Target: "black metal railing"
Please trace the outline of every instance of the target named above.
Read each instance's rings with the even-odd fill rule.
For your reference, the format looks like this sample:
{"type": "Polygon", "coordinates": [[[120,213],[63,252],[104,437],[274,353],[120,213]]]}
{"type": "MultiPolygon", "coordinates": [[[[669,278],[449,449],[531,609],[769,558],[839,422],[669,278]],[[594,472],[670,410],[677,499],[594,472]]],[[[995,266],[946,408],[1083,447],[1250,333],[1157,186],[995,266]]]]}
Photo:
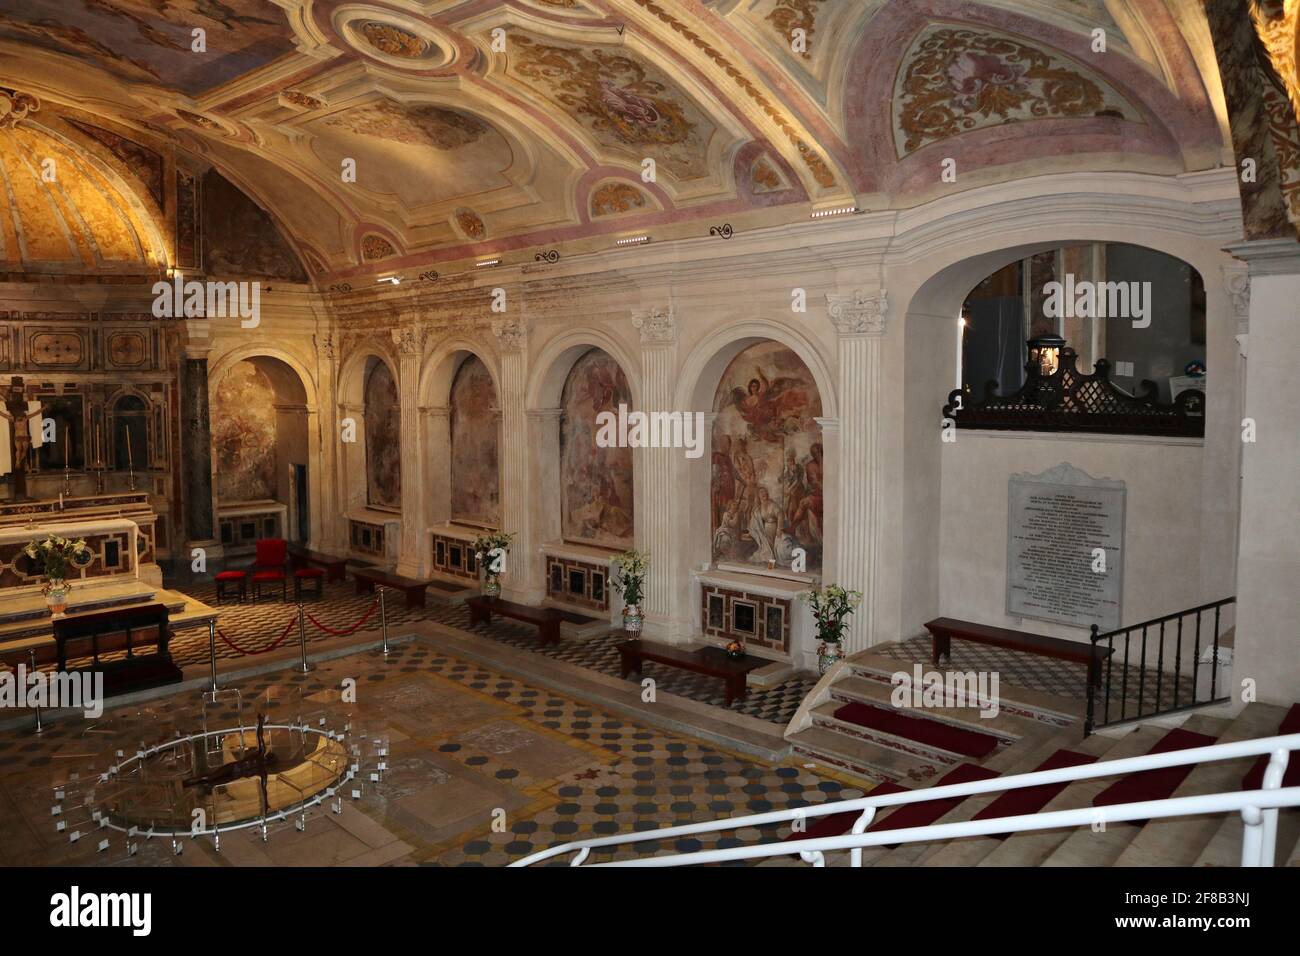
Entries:
{"type": "Polygon", "coordinates": [[[1096,624],[1091,627],[1091,640],[1102,679],[1088,678],[1085,736],[1104,726],[1178,712],[1228,699],[1226,683],[1220,681],[1219,654],[1227,607],[1235,604],[1235,596],[1102,634],[1096,624]],[[1202,667],[1209,669],[1208,687],[1201,693],[1202,667]],[[1212,649],[1208,662],[1202,664],[1202,649],[1212,649]]]}

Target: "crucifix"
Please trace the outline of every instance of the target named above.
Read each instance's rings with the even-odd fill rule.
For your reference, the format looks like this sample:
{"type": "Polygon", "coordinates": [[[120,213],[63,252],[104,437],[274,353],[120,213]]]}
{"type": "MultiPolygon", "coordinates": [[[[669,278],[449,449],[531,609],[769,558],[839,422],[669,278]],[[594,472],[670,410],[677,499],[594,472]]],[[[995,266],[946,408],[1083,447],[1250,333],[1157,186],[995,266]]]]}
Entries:
{"type": "Polygon", "coordinates": [[[22,377],[14,376],[11,381],[0,415],[6,420],[8,435],[5,441],[6,448],[0,448],[0,477],[12,470],[11,501],[27,501],[27,466],[32,442],[30,432],[30,420],[41,415],[40,403],[30,403],[26,400],[22,377]],[[6,451],[9,457],[8,463],[4,460],[6,451]]]}

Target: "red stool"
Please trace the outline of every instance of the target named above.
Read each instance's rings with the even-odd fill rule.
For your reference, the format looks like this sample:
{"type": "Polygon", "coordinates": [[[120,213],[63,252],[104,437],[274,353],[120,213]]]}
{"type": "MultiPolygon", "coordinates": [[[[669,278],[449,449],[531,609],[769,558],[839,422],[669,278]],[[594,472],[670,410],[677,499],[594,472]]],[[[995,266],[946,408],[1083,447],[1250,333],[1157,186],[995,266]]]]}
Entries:
{"type": "Polygon", "coordinates": [[[233,584],[237,584],[238,599],[241,604],[247,599],[247,584],[248,576],[246,571],[229,570],[220,572],[213,577],[216,583],[216,597],[219,605],[226,596],[226,588],[233,584]]]}
{"type": "Polygon", "coordinates": [[[256,542],[256,556],[252,571],[252,580],[254,587],[254,603],[261,598],[261,588],[263,584],[280,582],[282,590],[282,601],[287,601],[287,590],[286,567],[288,558],[287,551],[287,542],[283,539],[261,539],[256,542]]]}
{"type": "Polygon", "coordinates": [[[295,602],[301,602],[303,595],[303,588],[304,582],[315,582],[311,595],[313,599],[318,601],[323,598],[323,586],[325,575],[324,569],[307,567],[295,570],[293,574],[295,586],[295,602]]]}

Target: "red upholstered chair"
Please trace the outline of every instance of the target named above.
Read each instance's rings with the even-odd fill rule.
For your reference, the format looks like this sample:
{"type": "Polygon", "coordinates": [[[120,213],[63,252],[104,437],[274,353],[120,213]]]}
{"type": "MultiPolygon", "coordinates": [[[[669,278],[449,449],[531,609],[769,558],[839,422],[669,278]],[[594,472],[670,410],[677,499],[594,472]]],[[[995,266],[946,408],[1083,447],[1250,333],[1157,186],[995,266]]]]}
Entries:
{"type": "Polygon", "coordinates": [[[321,568],[309,567],[297,568],[293,573],[295,588],[295,602],[301,602],[303,595],[303,586],[305,582],[313,582],[312,598],[320,601],[323,597],[323,586],[326,572],[321,568]]]}
{"type": "Polygon", "coordinates": [[[277,582],[281,583],[282,601],[287,600],[287,588],[286,567],[288,558],[286,540],[278,539],[259,539],[256,543],[256,555],[251,577],[254,587],[254,603],[260,599],[262,585],[277,582]]]}
{"type": "Polygon", "coordinates": [[[237,586],[238,599],[241,603],[246,599],[248,574],[247,570],[228,570],[217,573],[214,577],[216,584],[216,597],[219,605],[226,596],[226,589],[231,586],[237,586]]]}

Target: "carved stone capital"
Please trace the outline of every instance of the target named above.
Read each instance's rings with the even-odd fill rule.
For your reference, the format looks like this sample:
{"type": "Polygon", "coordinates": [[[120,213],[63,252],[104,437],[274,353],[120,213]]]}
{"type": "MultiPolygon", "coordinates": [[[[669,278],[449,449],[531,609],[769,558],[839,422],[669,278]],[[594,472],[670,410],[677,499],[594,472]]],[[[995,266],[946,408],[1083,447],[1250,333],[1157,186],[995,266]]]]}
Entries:
{"type": "Polygon", "coordinates": [[[840,335],[879,335],[884,333],[886,327],[888,307],[887,292],[882,288],[879,292],[870,294],[857,290],[849,295],[827,294],[827,304],[828,316],[840,335]]]}
{"type": "Polygon", "coordinates": [[[492,326],[493,334],[498,338],[502,352],[520,352],[526,349],[530,329],[526,322],[516,319],[508,319],[494,322],[492,326]]]}
{"type": "Polygon", "coordinates": [[[412,355],[417,356],[422,355],[426,333],[425,329],[421,326],[405,326],[390,330],[392,340],[402,355],[412,355]]]}
{"type": "Polygon", "coordinates": [[[1249,327],[1250,294],[1251,288],[1249,270],[1244,266],[1224,266],[1222,270],[1225,290],[1229,296],[1237,322],[1239,332],[1246,333],[1249,327]]]}
{"type": "Polygon", "coordinates": [[[677,340],[677,324],[674,309],[670,306],[666,308],[654,308],[633,313],[632,324],[639,331],[642,345],[674,345],[677,340]]]}

